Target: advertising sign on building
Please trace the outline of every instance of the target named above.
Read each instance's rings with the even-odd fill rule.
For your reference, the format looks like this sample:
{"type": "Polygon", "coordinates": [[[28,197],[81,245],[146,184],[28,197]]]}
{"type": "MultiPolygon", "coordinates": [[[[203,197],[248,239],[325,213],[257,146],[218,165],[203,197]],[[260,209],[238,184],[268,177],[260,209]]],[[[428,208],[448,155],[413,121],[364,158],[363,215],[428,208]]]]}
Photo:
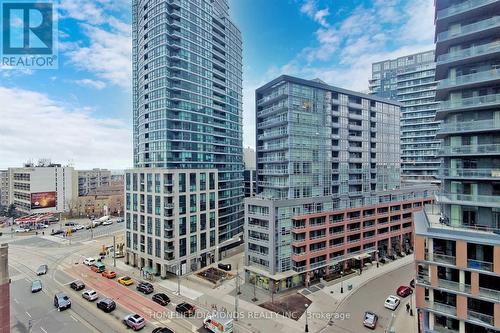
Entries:
{"type": "Polygon", "coordinates": [[[51,208],[56,207],[56,196],[57,198],[56,192],[40,192],[36,193],[32,193],[31,196],[31,209],[36,209],[51,208]]]}

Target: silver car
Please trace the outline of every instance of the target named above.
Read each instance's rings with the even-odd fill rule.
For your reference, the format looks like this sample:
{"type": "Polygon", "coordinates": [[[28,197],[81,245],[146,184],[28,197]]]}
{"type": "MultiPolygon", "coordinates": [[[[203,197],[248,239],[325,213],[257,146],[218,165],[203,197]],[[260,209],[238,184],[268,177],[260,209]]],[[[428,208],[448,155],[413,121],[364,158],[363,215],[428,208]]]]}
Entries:
{"type": "Polygon", "coordinates": [[[84,291],[83,290],[82,297],[85,299],[91,302],[97,300],[98,298],[97,292],[95,290],[89,289],[84,291]]]}
{"type": "Polygon", "coordinates": [[[46,274],[48,270],[48,266],[45,264],[41,265],[40,265],[36,272],[37,275],[44,275],[46,274]]]}
{"type": "Polygon", "coordinates": [[[32,283],[31,288],[31,292],[34,293],[38,292],[42,290],[42,284],[40,280],[34,280],[32,283]]]}
{"type": "Polygon", "coordinates": [[[125,316],[123,320],[124,324],[129,327],[133,329],[134,331],[142,329],[145,325],[145,321],[144,318],[137,314],[130,314],[126,316],[125,316]]]}

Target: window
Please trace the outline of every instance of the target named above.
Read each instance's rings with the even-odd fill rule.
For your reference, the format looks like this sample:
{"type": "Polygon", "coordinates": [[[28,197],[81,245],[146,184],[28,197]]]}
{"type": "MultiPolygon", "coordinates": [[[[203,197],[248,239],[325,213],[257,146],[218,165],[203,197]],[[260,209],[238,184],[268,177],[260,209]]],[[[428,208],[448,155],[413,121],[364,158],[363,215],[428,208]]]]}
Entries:
{"type": "Polygon", "coordinates": [[[196,174],[194,173],[190,173],[190,191],[192,192],[196,191],[196,174]]]}
{"type": "Polygon", "coordinates": [[[191,194],[190,197],[190,212],[192,212],[192,213],[197,211],[197,205],[196,194],[191,194]]]}
{"type": "Polygon", "coordinates": [[[197,217],[196,215],[192,215],[191,217],[190,215],[190,233],[195,233],[197,230],[197,217]]]}
{"type": "Polygon", "coordinates": [[[180,217],[179,220],[179,235],[181,236],[186,235],[186,217],[180,217]]]}
{"type": "Polygon", "coordinates": [[[179,176],[179,192],[185,192],[186,190],[186,175],[184,173],[180,173],[179,176]]]}

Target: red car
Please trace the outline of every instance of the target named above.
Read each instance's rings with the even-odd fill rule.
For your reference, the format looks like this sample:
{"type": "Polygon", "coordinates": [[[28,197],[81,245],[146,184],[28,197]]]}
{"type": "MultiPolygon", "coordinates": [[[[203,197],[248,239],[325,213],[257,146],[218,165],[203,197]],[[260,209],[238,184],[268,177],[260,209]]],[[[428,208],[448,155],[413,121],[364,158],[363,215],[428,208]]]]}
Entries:
{"type": "Polygon", "coordinates": [[[406,297],[412,294],[413,292],[412,288],[411,288],[408,286],[400,286],[397,290],[397,295],[402,297],[406,297]]]}

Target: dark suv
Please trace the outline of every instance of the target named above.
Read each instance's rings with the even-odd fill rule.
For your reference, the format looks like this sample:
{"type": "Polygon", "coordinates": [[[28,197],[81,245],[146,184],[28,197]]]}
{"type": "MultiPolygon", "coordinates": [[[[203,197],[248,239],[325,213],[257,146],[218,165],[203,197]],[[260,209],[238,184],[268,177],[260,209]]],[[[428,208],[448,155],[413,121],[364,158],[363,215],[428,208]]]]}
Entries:
{"type": "Polygon", "coordinates": [[[71,288],[77,291],[82,290],[85,288],[85,284],[81,281],[80,280],[76,280],[72,282],[71,281],[70,286],[71,288]]]}
{"type": "Polygon", "coordinates": [[[176,310],[177,312],[189,317],[195,314],[195,307],[192,305],[185,302],[181,303],[176,306],[176,310]]]}
{"type": "Polygon", "coordinates": [[[147,282],[141,282],[137,285],[136,289],[141,292],[145,294],[149,294],[153,292],[154,290],[154,289],[153,285],[147,282]]]}
{"type": "Polygon", "coordinates": [[[58,310],[59,311],[71,308],[71,302],[68,296],[62,292],[58,292],[60,293],[56,293],[54,297],[54,305],[58,310]]]}
{"type": "Polygon", "coordinates": [[[108,298],[103,298],[105,299],[100,299],[97,303],[97,308],[98,308],[107,313],[108,313],[116,309],[116,304],[113,300],[108,298]]]}
{"type": "Polygon", "coordinates": [[[157,303],[163,306],[167,306],[170,301],[169,297],[166,294],[162,293],[158,293],[154,295],[153,294],[152,300],[157,303]]]}

